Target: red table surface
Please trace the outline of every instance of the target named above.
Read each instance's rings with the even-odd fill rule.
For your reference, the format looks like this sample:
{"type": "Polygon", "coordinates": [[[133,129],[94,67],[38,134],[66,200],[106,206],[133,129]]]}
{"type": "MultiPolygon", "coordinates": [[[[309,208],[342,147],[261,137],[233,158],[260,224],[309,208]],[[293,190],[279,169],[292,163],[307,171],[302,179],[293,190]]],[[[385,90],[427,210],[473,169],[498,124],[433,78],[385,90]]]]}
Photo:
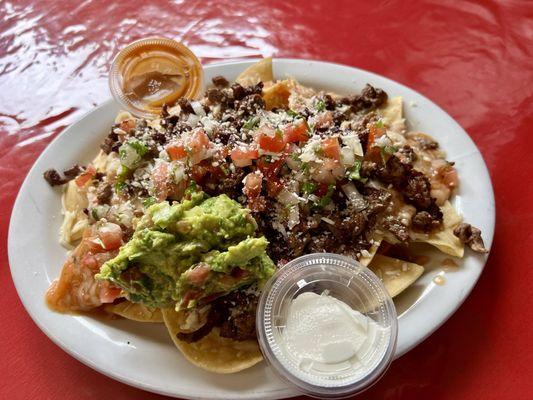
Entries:
{"type": "Polygon", "coordinates": [[[393,363],[385,378],[359,398],[412,399],[533,399],[533,298],[532,247],[533,202],[532,175],[533,77],[533,1],[442,2],[438,1],[401,2],[289,1],[101,1],[1,1],[0,10],[0,226],[1,244],[0,297],[1,313],[0,344],[0,399],[156,399],[162,397],[141,391],[109,379],[74,360],[53,343],[33,324],[18,298],[9,273],[6,245],[9,219],[16,194],[29,168],[48,143],[65,127],[108,98],[107,73],[112,54],[130,41],[152,35],[172,37],[187,43],[204,62],[271,55],[332,61],[371,70],[414,88],[439,104],[463,126],[480,148],[490,171],[496,196],[497,220],[493,247],[486,268],[472,294],[450,320],[419,346],[393,363]]]}

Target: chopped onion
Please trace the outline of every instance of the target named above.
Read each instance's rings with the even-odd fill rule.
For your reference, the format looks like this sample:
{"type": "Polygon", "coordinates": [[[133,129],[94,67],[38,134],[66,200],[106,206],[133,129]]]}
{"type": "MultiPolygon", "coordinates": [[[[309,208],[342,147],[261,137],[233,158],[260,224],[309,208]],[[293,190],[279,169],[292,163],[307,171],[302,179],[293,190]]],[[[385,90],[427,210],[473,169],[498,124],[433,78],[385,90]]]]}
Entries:
{"type": "Polygon", "coordinates": [[[185,173],[184,166],[181,164],[176,164],[174,168],[173,174],[174,182],[177,183],[178,183],[185,179],[185,173]]]}
{"type": "Polygon", "coordinates": [[[201,103],[197,101],[190,102],[195,114],[200,117],[204,117],[206,114],[204,109],[201,103]]]}
{"type": "Polygon", "coordinates": [[[354,134],[350,134],[350,135],[341,136],[341,139],[344,145],[351,149],[354,155],[361,156],[363,156],[363,150],[358,136],[354,134]]]}
{"type": "Polygon", "coordinates": [[[195,127],[197,126],[200,119],[197,115],[193,114],[189,114],[188,118],[186,122],[189,126],[194,128],[195,127]]]}
{"type": "Polygon", "coordinates": [[[137,162],[141,161],[141,157],[134,148],[127,143],[125,143],[120,147],[119,152],[120,156],[122,165],[128,168],[133,168],[137,162]]]}
{"type": "Polygon", "coordinates": [[[342,164],[346,166],[350,166],[354,165],[355,161],[355,157],[354,153],[351,148],[347,147],[342,147],[341,150],[341,160],[342,164]]]}
{"type": "Polygon", "coordinates": [[[206,133],[211,134],[212,134],[217,125],[213,120],[207,117],[204,117],[200,119],[206,133]]]}
{"type": "Polygon", "coordinates": [[[358,192],[354,184],[350,182],[346,184],[341,187],[343,191],[348,199],[354,206],[357,211],[361,211],[367,207],[367,203],[363,196],[358,192]]]}
{"type": "Polygon", "coordinates": [[[391,146],[392,144],[392,142],[388,136],[384,135],[375,140],[375,145],[379,147],[391,146]]]}
{"type": "Polygon", "coordinates": [[[293,159],[292,156],[288,156],[285,161],[291,170],[299,170],[300,168],[300,163],[296,160],[293,159]]]}
{"type": "Polygon", "coordinates": [[[287,225],[289,229],[291,229],[295,226],[299,224],[300,220],[300,214],[298,205],[294,205],[290,208],[289,213],[288,223],[287,225]]]}
{"type": "Polygon", "coordinates": [[[285,188],[280,191],[280,192],[277,197],[277,199],[281,204],[286,205],[294,205],[298,203],[299,201],[299,197],[294,193],[290,192],[285,188]]]}

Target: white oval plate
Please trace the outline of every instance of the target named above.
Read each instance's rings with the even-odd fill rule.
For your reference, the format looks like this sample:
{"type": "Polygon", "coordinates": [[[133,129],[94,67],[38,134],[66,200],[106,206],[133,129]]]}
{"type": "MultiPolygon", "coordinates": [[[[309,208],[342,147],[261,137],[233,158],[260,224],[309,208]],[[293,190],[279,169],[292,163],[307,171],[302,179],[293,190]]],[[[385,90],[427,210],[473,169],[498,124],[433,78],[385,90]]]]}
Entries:
{"type": "MultiPolygon", "coordinates": [[[[189,364],[175,348],[162,325],[143,324],[125,320],[105,321],[89,317],[62,315],[50,311],[42,299],[51,281],[58,276],[67,252],[58,244],[58,233],[61,221],[60,191],[49,186],[41,176],[49,168],[65,169],[76,163],[87,163],[95,156],[100,142],[107,133],[119,109],[116,103],[108,101],[62,132],[45,150],[31,169],[20,190],[12,213],[8,242],[9,259],[13,280],[25,308],[42,331],[64,350],[85,364],[119,381],[150,391],[177,397],[220,399],[270,399],[294,396],[297,392],[275,376],[264,362],[238,374],[218,375],[206,372],[189,364]]],[[[358,92],[367,83],[382,88],[391,96],[404,96],[406,117],[413,128],[434,136],[447,152],[449,160],[455,161],[462,184],[454,202],[456,208],[468,221],[481,229],[487,246],[491,245],[494,231],[495,209],[491,182],[481,154],[464,130],[447,114],[431,101],[411,89],[378,75],[350,67],[324,62],[288,59],[275,59],[274,72],[277,78],[294,77],[304,84],[345,94],[358,92]]],[[[395,300],[400,315],[397,358],[418,344],[434,331],[459,307],[476,282],[486,261],[486,256],[475,255],[468,251],[456,272],[444,272],[440,266],[443,255],[437,255],[433,264],[419,281],[395,300]],[[439,287],[432,280],[436,274],[446,275],[446,283],[439,287]]],[[[220,74],[231,80],[253,61],[243,61],[206,66],[206,80],[220,74]]]]}

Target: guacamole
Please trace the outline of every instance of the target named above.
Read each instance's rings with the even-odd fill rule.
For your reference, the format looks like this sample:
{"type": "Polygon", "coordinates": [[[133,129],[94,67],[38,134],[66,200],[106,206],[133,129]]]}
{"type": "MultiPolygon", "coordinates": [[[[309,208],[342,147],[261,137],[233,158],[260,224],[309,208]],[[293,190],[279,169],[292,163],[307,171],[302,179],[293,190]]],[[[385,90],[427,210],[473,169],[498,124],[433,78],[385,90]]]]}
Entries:
{"type": "Polygon", "coordinates": [[[190,199],[174,204],[163,202],[150,206],[129,242],[120,248],[119,254],[101,267],[96,279],[107,280],[123,289],[129,300],[153,307],[173,307],[177,309],[194,306],[199,303],[203,303],[247,285],[263,282],[273,274],[275,265],[265,252],[269,242],[263,237],[254,237],[258,226],[247,209],[225,195],[208,198],[201,191],[192,194],[190,199]]]}

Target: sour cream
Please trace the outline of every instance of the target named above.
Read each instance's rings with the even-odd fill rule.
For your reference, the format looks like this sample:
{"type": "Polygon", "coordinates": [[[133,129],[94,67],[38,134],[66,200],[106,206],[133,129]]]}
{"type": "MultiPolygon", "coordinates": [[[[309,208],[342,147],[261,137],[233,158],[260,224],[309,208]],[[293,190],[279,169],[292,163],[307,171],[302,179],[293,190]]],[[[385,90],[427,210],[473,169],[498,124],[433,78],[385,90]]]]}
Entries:
{"type": "Polygon", "coordinates": [[[293,365],[297,365],[300,372],[309,373],[308,378],[317,373],[317,378],[325,373],[329,375],[339,372],[346,377],[353,375],[365,374],[382,356],[381,351],[377,351],[385,330],[371,318],[353,309],[346,303],[325,293],[320,295],[312,292],[305,292],[291,302],[287,313],[286,324],[281,336],[281,346],[288,357],[294,361],[293,365]]]}
{"type": "Polygon", "coordinates": [[[260,297],[256,319],[259,345],[265,357],[277,373],[304,393],[321,398],[337,398],[350,396],[363,390],[382,376],[393,359],[397,337],[397,317],[393,302],[383,284],[377,276],[354,260],[340,255],[325,253],[317,253],[303,256],[289,262],[279,269],[265,284],[260,297]]]}

